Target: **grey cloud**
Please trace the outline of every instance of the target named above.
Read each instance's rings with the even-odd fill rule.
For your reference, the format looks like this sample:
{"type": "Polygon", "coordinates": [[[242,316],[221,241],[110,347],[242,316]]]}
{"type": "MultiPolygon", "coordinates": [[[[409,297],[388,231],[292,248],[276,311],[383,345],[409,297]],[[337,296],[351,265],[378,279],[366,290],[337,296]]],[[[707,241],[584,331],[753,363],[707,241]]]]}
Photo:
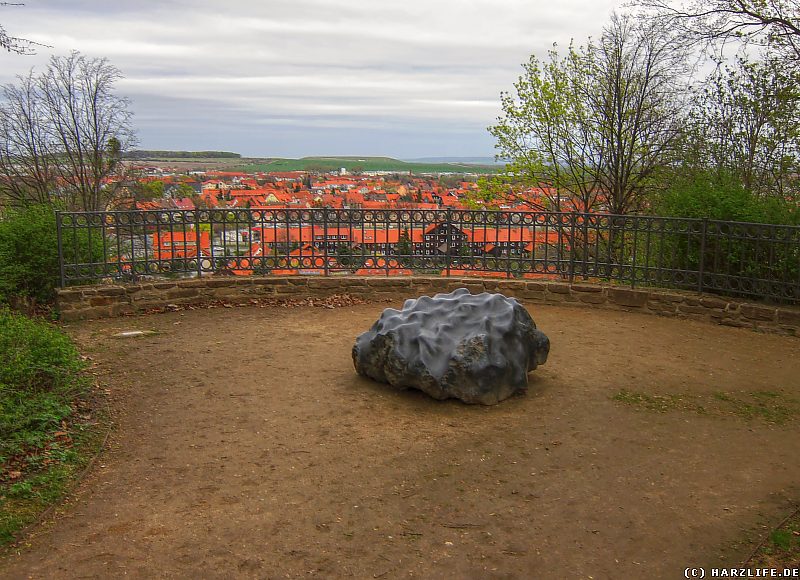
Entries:
{"type": "MultiPolygon", "coordinates": [[[[530,53],[544,54],[554,40],[563,44],[597,34],[617,0],[543,2],[527,0],[384,0],[272,0],[268,2],[201,0],[116,2],[84,0],[67,2],[31,0],[14,15],[14,33],[53,46],[55,53],[64,54],[75,48],[90,56],[106,56],[126,75],[118,90],[131,97],[142,144],[151,148],[212,149],[222,148],[274,155],[357,152],[414,157],[429,155],[491,155],[492,143],[485,129],[499,113],[499,93],[512,87],[530,53]],[[308,150],[302,151],[303,135],[307,136],[308,150]]],[[[9,82],[15,74],[24,74],[30,66],[45,66],[48,50],[30,59],[0,53],[0,82],[9,82]]]]}

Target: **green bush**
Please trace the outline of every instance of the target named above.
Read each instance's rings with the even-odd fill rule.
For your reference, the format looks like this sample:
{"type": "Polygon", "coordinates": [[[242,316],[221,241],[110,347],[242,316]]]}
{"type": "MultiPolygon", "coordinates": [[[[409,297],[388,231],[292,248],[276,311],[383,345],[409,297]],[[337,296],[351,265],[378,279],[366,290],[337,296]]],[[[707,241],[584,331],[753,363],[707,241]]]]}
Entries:
{"type": "MultiPolygon", "coordinates": [[[[0,303],[7,303],[14,297],[47,304],[53,300],[60,276],[60,269],[58,257],[57,229],[54,209],[49,206],[36,205],[10,211],[0,222],[0,303]]],[[[84,230],[69,230],[63,242],[65,258],[68,263],[103,263],[103,246],[99,234],[84,230]]]]}
{"type": "Polygon", "coordinates": [[[637,254],[643,257],[646,243],[650,248],[651,263],[636,263],[641,267],[648,267],[658,275],[662,274],[660,268],[699,271],[702,263],[704,288],[718,286],[725,282],[734,294],[741,285],[745,295],[754,296],[787,293],[787,298],[792,298],[791,280],[796,280],[800,269],[800,255],[796,245],[797,234],[789,228],[767,228],[753,224],[796,225],[800,220],[800,213],[796,204],[775,196],[767,197],[759,196],[747,190],[732,175],[691,172],[675,177],[668,190],[657,199],[651,209],[654,215],[708,220],[706,237],[700,236],[699,225],[692,226],[693,234],[667,232],[656,240],[639,236],[637,254]],[[732,225],[717,223],[721,221],[746,222],[732,225]]]}
{"type": "Polygon", "coordinates": [[[69,339],[55,327],[41,320],[30,319],[0,307],[0,548],[18,538],[17,532],[35,521],[41,513],[64,496],[75,477],[88,463],[101,444],[101,428],[102,414],[98,414],[87,397],[91,384],[81,371],[83,364],[77,350],[69,339]]]}
{"type": "Polygon", "coordinates": [[[734,177],[723,174],[714,175],[704,172],[690,172],[684,175],[676,175],[670,186],[655,202],[652,213],[659,216],[708,219],[713,220],[792,225],[796,225],[800,220],[800,214],[796,205],[776,197],[760,197],[747,190],[734,177]]]}
{"type": "Polygon", "coordinates": [[[71,402],[85,390],[87,384],[80,373],[83,365],[77,350],[69,338],[57,329],[45,322],[29,318],[0,309],[0,465],[5,459],[22,452],[36,450],[52,437],[52,433],[60,429],[61,422],[71,415],[71,402]]]}
{"type": "Polygon", "coordinates": [[[33,206],[20,210],[12,210],[0,223],[0,302],[8,302],[13,296],[28,298],[41,302],[48,302],[52,300],[59,273],[56,227],[53,209],[43,206],[33,206]]]}

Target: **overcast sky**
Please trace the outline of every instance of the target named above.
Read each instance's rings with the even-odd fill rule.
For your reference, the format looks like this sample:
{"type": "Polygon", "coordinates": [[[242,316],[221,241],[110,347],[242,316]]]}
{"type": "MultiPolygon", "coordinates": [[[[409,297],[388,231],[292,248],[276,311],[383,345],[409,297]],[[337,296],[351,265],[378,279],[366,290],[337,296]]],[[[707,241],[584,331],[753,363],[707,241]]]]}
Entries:
{"type": "Polygon", "coordinates": [[[500,91],[510,90],[530,54],[544,55],[554,41],[564,45],[598,35],[612,12],[623,4],[618,0],[182,0],[24,0],[25,7],[0,7],[0,21],[10,34],[54,47],[39,49],[37,56],[21,56],[0,52],[0,83],[10,82],[33,67],[40,70],[52,54],[66,54],[75,49],[88,56],[107,57],[126,77],[118,84],[118,93],[130,98],[141,149],[228,150],[250,156],[385,155],[401,158],[433,156],[493,156],[493,140],[485,129],[498,117],[500,91]]]}

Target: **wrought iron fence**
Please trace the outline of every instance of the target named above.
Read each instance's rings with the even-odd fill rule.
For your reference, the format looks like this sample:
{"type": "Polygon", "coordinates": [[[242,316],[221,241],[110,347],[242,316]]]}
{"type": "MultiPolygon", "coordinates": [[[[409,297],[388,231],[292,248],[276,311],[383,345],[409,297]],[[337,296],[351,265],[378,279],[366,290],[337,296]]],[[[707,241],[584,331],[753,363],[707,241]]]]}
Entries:
{"type": "Polygon", "coordinates": [[[800,227],[676,218],[577,213],[438,210],[303,209],[299,210],[202,209],[141,211],[59,212],[57,222],[62,286],[79,283],[216,275],[402,275],[415,274],[517,278],[557,278],[571,281],[592,279],[636,286],[657,286],[710,292],[789,303],[800,303],[800,227]]]}

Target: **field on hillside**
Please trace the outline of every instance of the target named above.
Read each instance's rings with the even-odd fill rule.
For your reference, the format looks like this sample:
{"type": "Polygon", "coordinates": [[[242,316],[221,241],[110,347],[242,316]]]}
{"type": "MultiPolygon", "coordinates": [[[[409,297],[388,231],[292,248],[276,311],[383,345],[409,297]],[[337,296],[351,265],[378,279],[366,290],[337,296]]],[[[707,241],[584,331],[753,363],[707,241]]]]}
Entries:
{"type": "Polygon", "coordinates": [[[228,171],[238,169],[242,164],[244,160],[237,158],[200,158],[196,159],[161,157],[150,157],[146,158],[125,161],[128,163],[138,166],[158,167],[182,172],[189,171],[228,171]]]}
{"type": "Polygon", "coordinates": [[[279,158],[265,159],[245,159],[239,167],[245,172],[267,171],[286,171],[309,170],[329,171],[344,168],[350,171],[390,171],[420,173],[472,173],[487,174],[499,172],[500,168],[495,166],[478,165],[459,163],[435,163],[407,162],[387,157],[307,157],[299,159],[283,159],[279,158]]]}
{"type": "Polygon", "coordinates": [[[246,173],[263,172],[314,171],[324,172],[337,170],[344,168],[350,172],[367,171],[386,171],[404,173],[410,172],[415,174],[434,173],[455,173],[490,174],[500,172],[503,166],[484,165],[450,162],[427,163],[423,162],[407,162],[387,157],[307,157],[299,159],[275,158],[252,158],[206,157],[189,158],[182,156],[160,155],[135,159],[134,163],[167,167],[181,171],[241,171],[246,173]]]}

